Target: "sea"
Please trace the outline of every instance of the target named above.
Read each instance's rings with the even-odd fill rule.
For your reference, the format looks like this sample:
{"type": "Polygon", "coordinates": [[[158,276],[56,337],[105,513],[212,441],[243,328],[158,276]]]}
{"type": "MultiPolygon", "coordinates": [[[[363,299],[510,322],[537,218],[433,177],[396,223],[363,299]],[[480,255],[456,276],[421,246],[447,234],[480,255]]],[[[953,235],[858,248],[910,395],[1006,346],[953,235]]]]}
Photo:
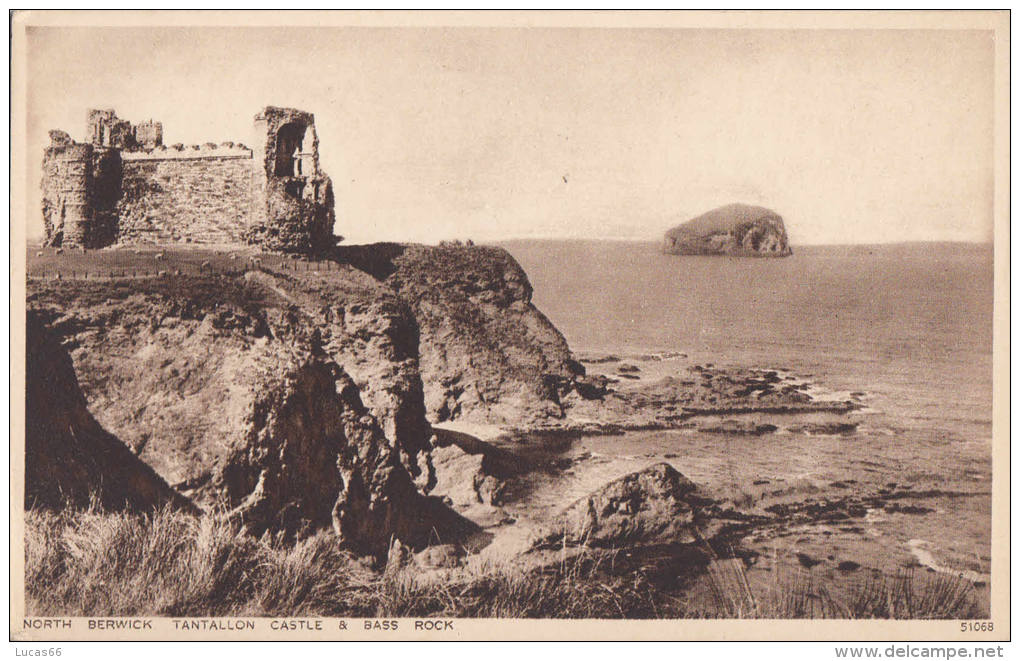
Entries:
{"type": "Polygon", "coordinates": [[[866,484],[973,493],[974,497],[937,499],[933,514],[906,518],[876,512],[869,523],[874,534],[933,565],[955,567],[985,575],[990,564],[992,404],[993,247],[989,244],[937,243],[794,247],[792,257],[776,259],[664,255],[658,243],[582,240],[517,240],[500,243],[522,264],[534,289],[533,302],[564,335],[575,354],[672,355],[682,351],[688,363],[780,369],[833,393],[861,392],[866,408],[856,414],[861,426],[855,435],[830,437],[788,434],[748,438],[708,438],[669,432],[641,433],[588,441],[589,450],[638,456],[669,452],[680,457],[673,464],[695,481],[809,480],[819,484],[850,479],[866,484]]]}

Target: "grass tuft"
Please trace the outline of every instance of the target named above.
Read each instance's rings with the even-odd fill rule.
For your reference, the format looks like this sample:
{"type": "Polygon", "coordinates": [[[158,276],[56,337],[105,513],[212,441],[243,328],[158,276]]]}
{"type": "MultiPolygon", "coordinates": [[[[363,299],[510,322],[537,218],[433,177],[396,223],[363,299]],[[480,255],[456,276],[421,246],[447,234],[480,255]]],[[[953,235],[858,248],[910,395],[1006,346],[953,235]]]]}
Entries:
{"type": "Polygon", "coordinates": [[[86,511],[26,512],[26,610],[32,616],[245,616],[448,617],[511,618],[938,618],[969,619],[983,615],[969,583],[948,575],[905,572],[892,577],[870,575],[848,587],[823,584],[810,574],[774,570],[770,584],[754,589],[740,560],[713,560],[703,576],[704,591],[654,582],[640,569],[623,569],[616,553],[587,550],[537,568],[512,557],[467,569],[430,571],[413,564],[377,572],[339,547],[332,531],[322,531],[297,541],[267,534],[257,539],[243,532],[222,513],[196,517],[166,509],[147,515],[101,511],[96,504],[86,511]]]}
{"type": "Polygon", "coordinates": [[[786,569],[774,562],[771,583],[753,589],[742,560],[736,559],[711,561],[706,573],[707,597],[690,602],[686,606],[689,616],[706,618],[825,619],[971,619],[987,617],[987,612],[982,608],[970,582],[963,578],[947,574],[904,569],[892,576],[867,571],[860,579],[843,583],[828,582],[809,572],[786,569]]]}

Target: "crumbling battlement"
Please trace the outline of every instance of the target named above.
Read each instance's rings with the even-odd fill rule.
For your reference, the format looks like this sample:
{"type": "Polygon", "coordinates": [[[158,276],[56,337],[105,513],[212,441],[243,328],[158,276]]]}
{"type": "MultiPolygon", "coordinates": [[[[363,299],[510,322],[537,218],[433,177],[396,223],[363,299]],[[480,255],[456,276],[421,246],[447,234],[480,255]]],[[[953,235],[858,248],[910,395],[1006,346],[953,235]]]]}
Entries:
{"type": "Polygon", "coordinates": [[[169,147],[163,146],[142,151],[122,152],[123,161],[200,159],[207,158],[231,158],[252,159],[252,150],[244,145],[229,142],[219,144],[209,143],[187,146],[179,143],[169,147]]]}
{"type": "Polygon", "coordinates": [[[325,251],[335,244],[332,182],[319,167],[318,139],[311,112],[268,106],[255,116],[253,147],[233,142],[186,146],[180,143],[164,146],[162,123],[150,121],[134,125],[117,117],[113,110],[89,110],[87,120],[88,140],[78,144],[64,131],[51,131],[43,163],[43,213],[47,244],[94,248],[115,244],[250,244],[276,251],[310,253],[325,251]]]}
{"type": "Polygon", "coordinates": [[[162,123],[150,120],[134,125],[125,120],[119,119],[113,109],[99,110],[91,108],[88,112],[88,142],[94,146],[126,150],[149,149],[162,145],[162,123]]]}

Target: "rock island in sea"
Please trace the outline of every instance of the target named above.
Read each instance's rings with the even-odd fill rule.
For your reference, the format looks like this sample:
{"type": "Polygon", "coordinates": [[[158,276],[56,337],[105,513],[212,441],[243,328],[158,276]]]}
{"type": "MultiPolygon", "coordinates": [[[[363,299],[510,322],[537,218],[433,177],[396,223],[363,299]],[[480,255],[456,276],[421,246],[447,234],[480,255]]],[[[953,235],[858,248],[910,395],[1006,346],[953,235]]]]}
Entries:
{"type": "Polygon", "coordinates": [[[784,257],[792,254],[782,217],[775,212],[764,207],[736,203],[716,208],[667,231],[665,235],[663,249],[665,253],[679,255],[714,255],[784,257]]]}

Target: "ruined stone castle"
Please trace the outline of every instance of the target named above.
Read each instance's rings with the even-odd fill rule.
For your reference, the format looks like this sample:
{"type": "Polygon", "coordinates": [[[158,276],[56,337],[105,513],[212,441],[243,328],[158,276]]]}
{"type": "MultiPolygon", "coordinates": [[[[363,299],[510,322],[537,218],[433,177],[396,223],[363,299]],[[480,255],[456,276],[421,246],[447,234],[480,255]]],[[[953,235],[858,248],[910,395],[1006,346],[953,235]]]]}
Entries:
{"type": "Polygon", "coordinates": [[[162,123],[150,121],[134,124],[118,118],[113,110],[89,110],[86,142],[75,142],[65,131],[52,130],[43,161],[43,215],[47,245],[99,248],[115,244],[249,244],[276,251],[314,253],[333,247],[334,203],[331,179],[320,169],[314,115],[296,109],[268,106],[255,116],[251,146],[232,142],[187,146],[180,144],[164,145],[162,123]]]}

